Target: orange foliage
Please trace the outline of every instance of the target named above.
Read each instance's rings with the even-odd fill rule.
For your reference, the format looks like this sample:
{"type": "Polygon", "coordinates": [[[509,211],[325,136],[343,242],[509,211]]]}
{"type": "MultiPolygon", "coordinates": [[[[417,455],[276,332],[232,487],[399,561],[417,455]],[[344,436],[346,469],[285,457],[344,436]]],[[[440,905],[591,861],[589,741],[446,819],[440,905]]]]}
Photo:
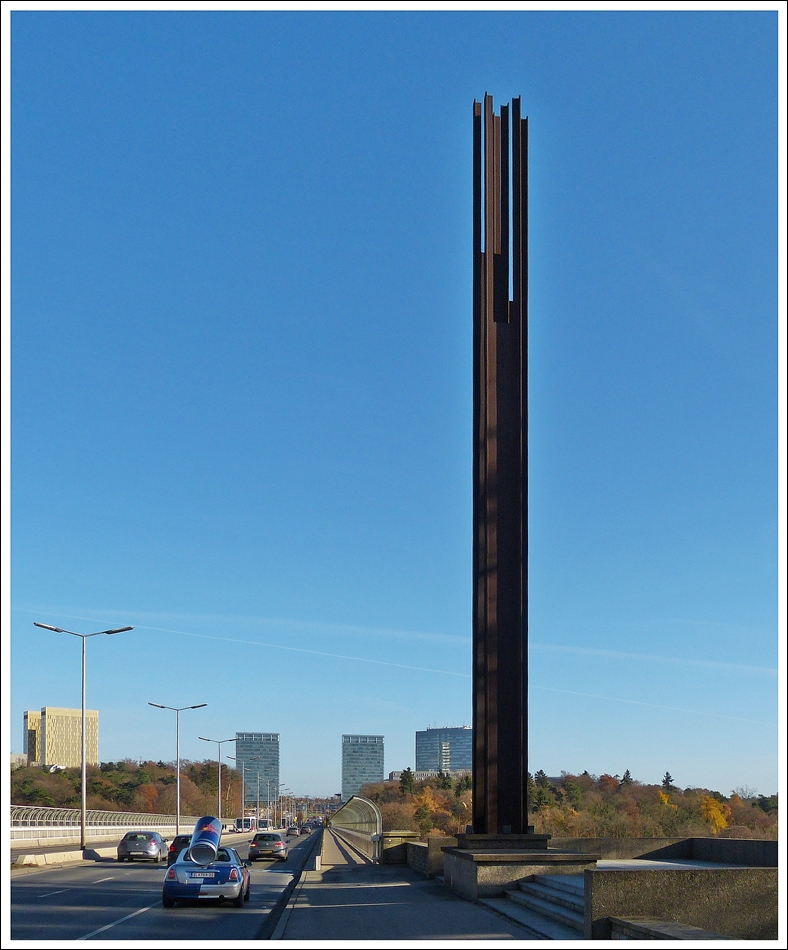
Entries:
{"type": "Polygon", "coordinates": [[[616,791],[619,786],[618,780],[609,774],[604,774],[599,777],[598,785],[601,790],[605,792],[609,792],[616,791]]]}

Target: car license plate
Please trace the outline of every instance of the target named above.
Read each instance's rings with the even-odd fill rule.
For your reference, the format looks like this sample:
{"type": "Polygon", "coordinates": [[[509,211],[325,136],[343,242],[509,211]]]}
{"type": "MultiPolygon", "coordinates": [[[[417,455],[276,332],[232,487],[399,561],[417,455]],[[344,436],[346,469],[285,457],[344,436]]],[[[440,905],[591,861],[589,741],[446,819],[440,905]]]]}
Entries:
{"type": "Polygon", "coordinates": [[[216,876],[211,872],[190,872],[190,877],[195,878],[201,878],[212,879],[216,876]]]}

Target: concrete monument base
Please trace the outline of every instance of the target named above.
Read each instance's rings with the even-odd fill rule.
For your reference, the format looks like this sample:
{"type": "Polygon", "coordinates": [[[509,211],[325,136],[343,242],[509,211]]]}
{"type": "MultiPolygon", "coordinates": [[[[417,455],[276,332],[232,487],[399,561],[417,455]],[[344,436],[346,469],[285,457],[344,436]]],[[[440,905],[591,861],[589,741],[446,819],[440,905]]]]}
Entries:
{"type": "Polygon", "coordinates": [[[501,895],[516,882],[535,874],[557,874],[580,873],[587,868],[593,868],[601,855],[597,854],[547,849],[548,835],[469,835],[458,835],[458,846],[444,848],[444,884],[465,899],[474,900],[501,895]]]}

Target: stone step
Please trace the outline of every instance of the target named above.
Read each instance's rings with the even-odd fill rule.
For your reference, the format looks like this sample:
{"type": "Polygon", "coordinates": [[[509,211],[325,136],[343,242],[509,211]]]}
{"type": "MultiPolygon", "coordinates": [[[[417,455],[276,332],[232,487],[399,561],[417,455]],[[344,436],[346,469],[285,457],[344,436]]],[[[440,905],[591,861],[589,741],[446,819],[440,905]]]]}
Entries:
{"type": "Polygon", "coordinates": [[[540,882],[543,886],[555,889],[563,893],[567,893],[583,898],[584,892],[584,876],[581,874],[561,875],[551,874],[535,874],[518,883],[522,884],[536,881],[540,882]]]}
{"type": "Polygon", "coordinates": [[[583,916],[584,911],[584,894],[544,884],[540,878],[533,879],[519,882],[518,887],[520,892],[568,909],[583,916]]]}
{"type": "Polygon", "coordinates": [[[579,937],[577,930],[550,917],[544,916],[512,900],[508,897],[495,897],[493,898],[481,898],[479,902],[487,906],[506,917],[518,923],[532,933],[536,939],[571,941],[583,939],[582,933],[579,937]]]}
{"type": "Polygon", "coordinates": [[[506,892],[507,899],[526,907],[577,931],[584,932],[584,918],[583,913],[561,905],[553,901],[550,895],[544,896],[538,896],[518,889],[506,892]]]}

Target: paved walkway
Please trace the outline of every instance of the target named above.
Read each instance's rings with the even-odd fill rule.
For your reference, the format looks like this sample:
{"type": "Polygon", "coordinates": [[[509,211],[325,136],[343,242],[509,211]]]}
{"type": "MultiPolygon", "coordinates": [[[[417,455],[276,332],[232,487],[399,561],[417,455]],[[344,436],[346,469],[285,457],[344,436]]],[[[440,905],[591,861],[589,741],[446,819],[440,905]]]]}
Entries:
{"type": "Polygon", "coordinates": [[[533,940],[535,935],[531,931],[479,904],[464,900],[435,881],[426,879],[408,867],[396,865],[374,865],[327,829],[324,834],[321,871],[305,871],[271,939],[290,941],[338,941],[345,944],[349,941],[479,940],[533,940]]]}

